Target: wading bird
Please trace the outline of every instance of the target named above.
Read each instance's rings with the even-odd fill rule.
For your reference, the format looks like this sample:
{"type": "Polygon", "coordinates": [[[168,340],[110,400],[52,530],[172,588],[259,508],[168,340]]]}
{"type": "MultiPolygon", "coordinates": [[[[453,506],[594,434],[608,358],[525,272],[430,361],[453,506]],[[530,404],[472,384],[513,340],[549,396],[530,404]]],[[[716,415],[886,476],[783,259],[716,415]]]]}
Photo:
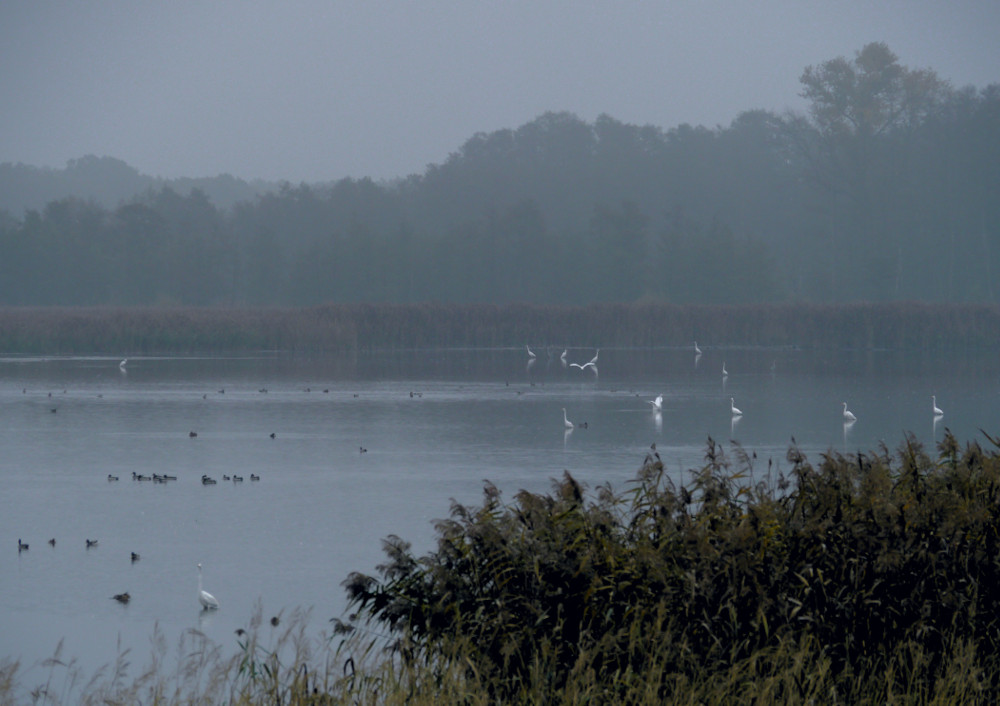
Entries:
{"type": "Polygon", "coordinates": [[[734,398],[731,397],[731,413],[734,417],[738,416],[742,416],[743,413],[740,409],[736,408],[734,402],[734,398]]]}
{"type": "Polygon", "coordinates": [[[857,417],[851,412],[847,408],[847,403],[843,401],[843,417],[845,422],[852,422],[856,421],[857,417]]]}
{"type": "Polygon", "coordinates": [[[936,396],[932,395],[932,410],[933,416],[938,417],[943,416],[943,411],[937,406],[936,401],[936,396]]]}
{"type": "Polygon", "coordinates": [[[567,417],[566,408],[562,408],[564,416],[564,427],[568,430],[574,429],[574,425],[567,417]]]}
{"type": "Polygon", "coordinates": [[[206,591],[202,587],[202,566],[199,562],[197,566],[198,570],[198,599],[204,610],[216,610],[219,606],[219,602],[214,596],[206,591]]]}
{"type": "Polygon", "coordinates": [[[654,411],[659,412],[662,410],[662,405],[663,397],[662,393],[653,400],[648,401],[652,406],[654,411]]]}

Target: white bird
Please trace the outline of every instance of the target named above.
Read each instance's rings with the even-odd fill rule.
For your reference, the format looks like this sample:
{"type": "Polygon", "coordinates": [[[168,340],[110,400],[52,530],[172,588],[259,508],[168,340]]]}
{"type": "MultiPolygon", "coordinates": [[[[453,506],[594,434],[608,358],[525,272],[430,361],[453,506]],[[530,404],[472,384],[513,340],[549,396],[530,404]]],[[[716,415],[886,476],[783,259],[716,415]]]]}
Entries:
{"type": "Polygon", "coordinates": [[[933,416],[938,417],[943,416],[943,412],[936,404],[936,396],[932,395],[932,408],[933,416]]]}
{"type": "Polygon", "coordinates": [[[846,422],[852,422],[857,420],[856,416],[846,408],[848,407],[845,401],[843,404],[843,417],[846,422]]]}
{"type": "Polygon", "coordinates": [[[742,416],[742,411],[735,407],[734,398],[731,397],[731,410],[732,416],[742,416]]]}
{"type": "Polygon", "coordinates": [[[726,365],[724,361],[722,368],[722,374],[723,378],[728,377],[728,373],[726,369],[726,365]]]}
{"type": "Polygon", "coordinates": [[[694,351],[696,355],[701,355],[702,351],[698,345],[696,341],[694,343],[694,351]]]}
{"type": "Polygon", "coordinates": [[[202,566],[199,562],[197,566],[198,570],[198,599],[204,610],[213,610],[219,608],[219,603],[216,598],[202,588],[202,566]]]}
{"type": "Polygon", "coordinates": [[[564,363],[566,362],[566,358],[568,351],[568,349],[564,349],[564,350],[561,355],[560,358],[564,363]]]}
{"type": "Polygon", "coordinates": [[[532,351],[531,351],[530,347],[526,344],[526,348],[529,358],[533,358],[532,359],[536,358],[536,354],[532,351]]]}
{"type": "Polygon", "coordinates": [[[598,360],[599,352],[598,348],[597,352],[593,358],[585,364],[571,363],[569,367],[574,367],[578,368],[582,370],[591,367],[596,371],[597,367],[596,365],[598,360]]]}
{"type": "Polygon", "coordinates": [[[126,366],[128,358],[124,358],[126,359],[121,360],[119,364],[119,367],[123,370],[126,366]]]}
{"type": "Polygon", "coordinates": [[[662,409],[663,394],[659,394],[654,400],[650,400],[649,402],[652,406],[655,412],[660,412],[662,409]]]}
{"type": "Polygon", "coordinates": [[[564,416],[564,425],[567,430],[570,430],[574,428],[574,424],[567,418],[566,408],[562,408],[564,416]]]}

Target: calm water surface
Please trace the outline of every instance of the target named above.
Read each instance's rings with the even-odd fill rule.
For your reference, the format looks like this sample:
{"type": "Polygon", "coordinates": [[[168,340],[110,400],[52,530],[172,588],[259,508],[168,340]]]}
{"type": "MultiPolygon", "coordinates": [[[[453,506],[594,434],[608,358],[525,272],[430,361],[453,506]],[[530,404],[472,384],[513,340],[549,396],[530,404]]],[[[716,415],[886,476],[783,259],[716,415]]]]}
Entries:
{"type": "MultiPolygon", "coordinates": [[[[680,480],[703,461],[706,439],[740,442],[764,470],[770,457],[782,469],[792,436],[812,461],[828,450],[848,453],[875,448],[882,441],[895,450],[908,430],[931,450],[948,426],[963,442],[1000,432],[1000,367],[991,353],[933,358],[916,353],[706,349],[697,362],[690,350],[600,350],[598,374],[561,365],[559,352],[540,351],[530,367],[524,350],[428,351],[349,358],[135,358],[121,371],[115,358],[0,359],[0,547],[0,658],[19,658],[31,678],[63,639],[63,657],[92,672],[127,647],[136,670],[146,663],[155,626],[172,645],[188,628],[198,628],[219,644],[235,647],[235,633],[260,608],[265,617],[308,607],[318,630],[345,609],[341,582],[351,570],[374,571],[385,536],[397,533],[422,552],[433,547],[433,520],[448,516],[450,500],[478,504],[485,478],[497,485],[508,500],[520,489],[546,492],[565,469],[592,488],[603,483],[624,489],[654,441],[669,470],[680,480]],[[205,587],[220,600],[220,611],[202,614],[196,596],[198,563],[203,563],[205,587]],[[167,484],[132,481],[132,473],[177,475],[167,484]],[[844,400],[859,420],[847,428],[840,414],[844,400]],[[932,393],[946,414],[935,422],[931,412],[932,393]],[[663,413],[655,415],[648,400],[663,394],[663,413]],[[109,598],[127,590],[133,599],[126,607],[109,598]],[[578,428],[564,432],[562,407],[578,428]],[[745,414],[732,420],[730,396],[745,414]],[[218,479],[218,485],[203,486],[203,473],[218,479]],[[18,537],[31,547],[19,554],[18,537]],[[221,479],[242,474],[242,484],[221,479]]],[[[585,363],[595,351],[571,348],[567,361],[585,363]]]]}

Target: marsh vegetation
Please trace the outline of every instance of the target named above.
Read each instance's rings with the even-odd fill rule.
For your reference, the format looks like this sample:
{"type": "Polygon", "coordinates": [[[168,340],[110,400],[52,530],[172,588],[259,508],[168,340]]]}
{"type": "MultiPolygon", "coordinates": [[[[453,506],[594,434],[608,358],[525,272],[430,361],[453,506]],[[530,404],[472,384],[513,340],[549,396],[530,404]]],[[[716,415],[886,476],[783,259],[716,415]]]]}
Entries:
{"type": "Polygon", "coordinates": [[[509,502],[489,483],[478,506],[453,504],[450,518],[437,524],[435,549],[416,557],[402,537],[385,538],[386,559],[374,575],[351,574],[344,582],[354,613],[318,637],[307,634],[308,614],[253,620],[232,646],[212,646],[189,633],[176,675],[156,658],[147,672],[131,675],[128,656],[85,683],[61,660],[52,660],[50,682],[41,687],[20,683],[20,665],[8,661],[0,670],[0,695],[31,691],[39,702],[160,703],[608,703],[984,703],[1000,697],[1000,603],[994,588],[1000,578],[1000,445],[986,432],[963,445],[948,432],[932,453],[907,436],[893,452],[885,447],[847,456],[831,452],[812,463],[794,445],[787,450],[788,473],[778,472],[736,446],[727,451],[709,439],[704,462],[684,483],[671,482],[655,449],[650,449],[628,490],[586,489],[567,473],[548,493],[519,492],[509,502]]]}

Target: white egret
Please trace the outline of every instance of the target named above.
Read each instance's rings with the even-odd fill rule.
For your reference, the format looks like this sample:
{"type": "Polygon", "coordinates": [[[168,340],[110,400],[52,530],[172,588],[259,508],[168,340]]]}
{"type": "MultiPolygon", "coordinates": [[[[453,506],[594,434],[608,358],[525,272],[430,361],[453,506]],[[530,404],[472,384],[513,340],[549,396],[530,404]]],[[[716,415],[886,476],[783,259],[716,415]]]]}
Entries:
{"type": "Polygon", "coordinates": [[[694,351],[696,355],[701,355],[702,351],[698,345],[696,341],[694,341],[694,351]]]}
{"type": "Polygon", "coordinates": [[[731,397],[731,410],[732,416],[736,417],[738,416],[742,416],[742,411],[735,407],[734,398],[731,397]]]}
{"type": "Polygon", "coordinates": [[[932,395],[932,408],[933,416],[938,417],[943,416],[943,412],[936,404],[936,396],[932,395]]]}
{"type": "Polygon", "coordinates": [[[197,566],[198,570],[198,599],[204,610],[213,610],[219,608],[219,603],[213,595],[202,589],[202,566],[199,562],[197,566]]]}
{"type": "Polygon", "coordinates": [[[570,430],[574,428],[574,424],[567,418],[566,408],[562,408],[564,416],[564,425],[565,429],[570,430]]]}
{"type": "Polygon", "coordinates": [[[128,359],[126,358],[122,360],[121,360],[118,367],[124,370],[126,366],[128,359]]]}
{"type": "Polygon", "coordinates": [[[654,400],[650,400],[649,402],[652,406],[655,412],[660,412],[662,409],[663,394],[659,394],[654,400]]]}
{"type": "Polygon", "coordinates": [[[728,373],[726,369],[726,365],[724,361],[722,368],[722,374],[723,378],[724,378],[728,377],[728,373]]]}
{"type": "Polygon", "coordinates": [[[528,356],[533,359],[536,358],[536,354],[532,351],[531,351],[530,347],[526,344],[526,348],[528,356]]]}
{"type": "Polygon", "coordinates": [[[846,402],[843,402],[843,417],[846,422],[852,422],[856,421],[857,417],[851,412],[847,408],[846,402]]]}
{"type": "Polygon", "coordinates": [[[566,357],[568,353],[568,349],[564,349],[564,350],[561,355],[560,358],[565,364],[566,361],[566,357]]]}

